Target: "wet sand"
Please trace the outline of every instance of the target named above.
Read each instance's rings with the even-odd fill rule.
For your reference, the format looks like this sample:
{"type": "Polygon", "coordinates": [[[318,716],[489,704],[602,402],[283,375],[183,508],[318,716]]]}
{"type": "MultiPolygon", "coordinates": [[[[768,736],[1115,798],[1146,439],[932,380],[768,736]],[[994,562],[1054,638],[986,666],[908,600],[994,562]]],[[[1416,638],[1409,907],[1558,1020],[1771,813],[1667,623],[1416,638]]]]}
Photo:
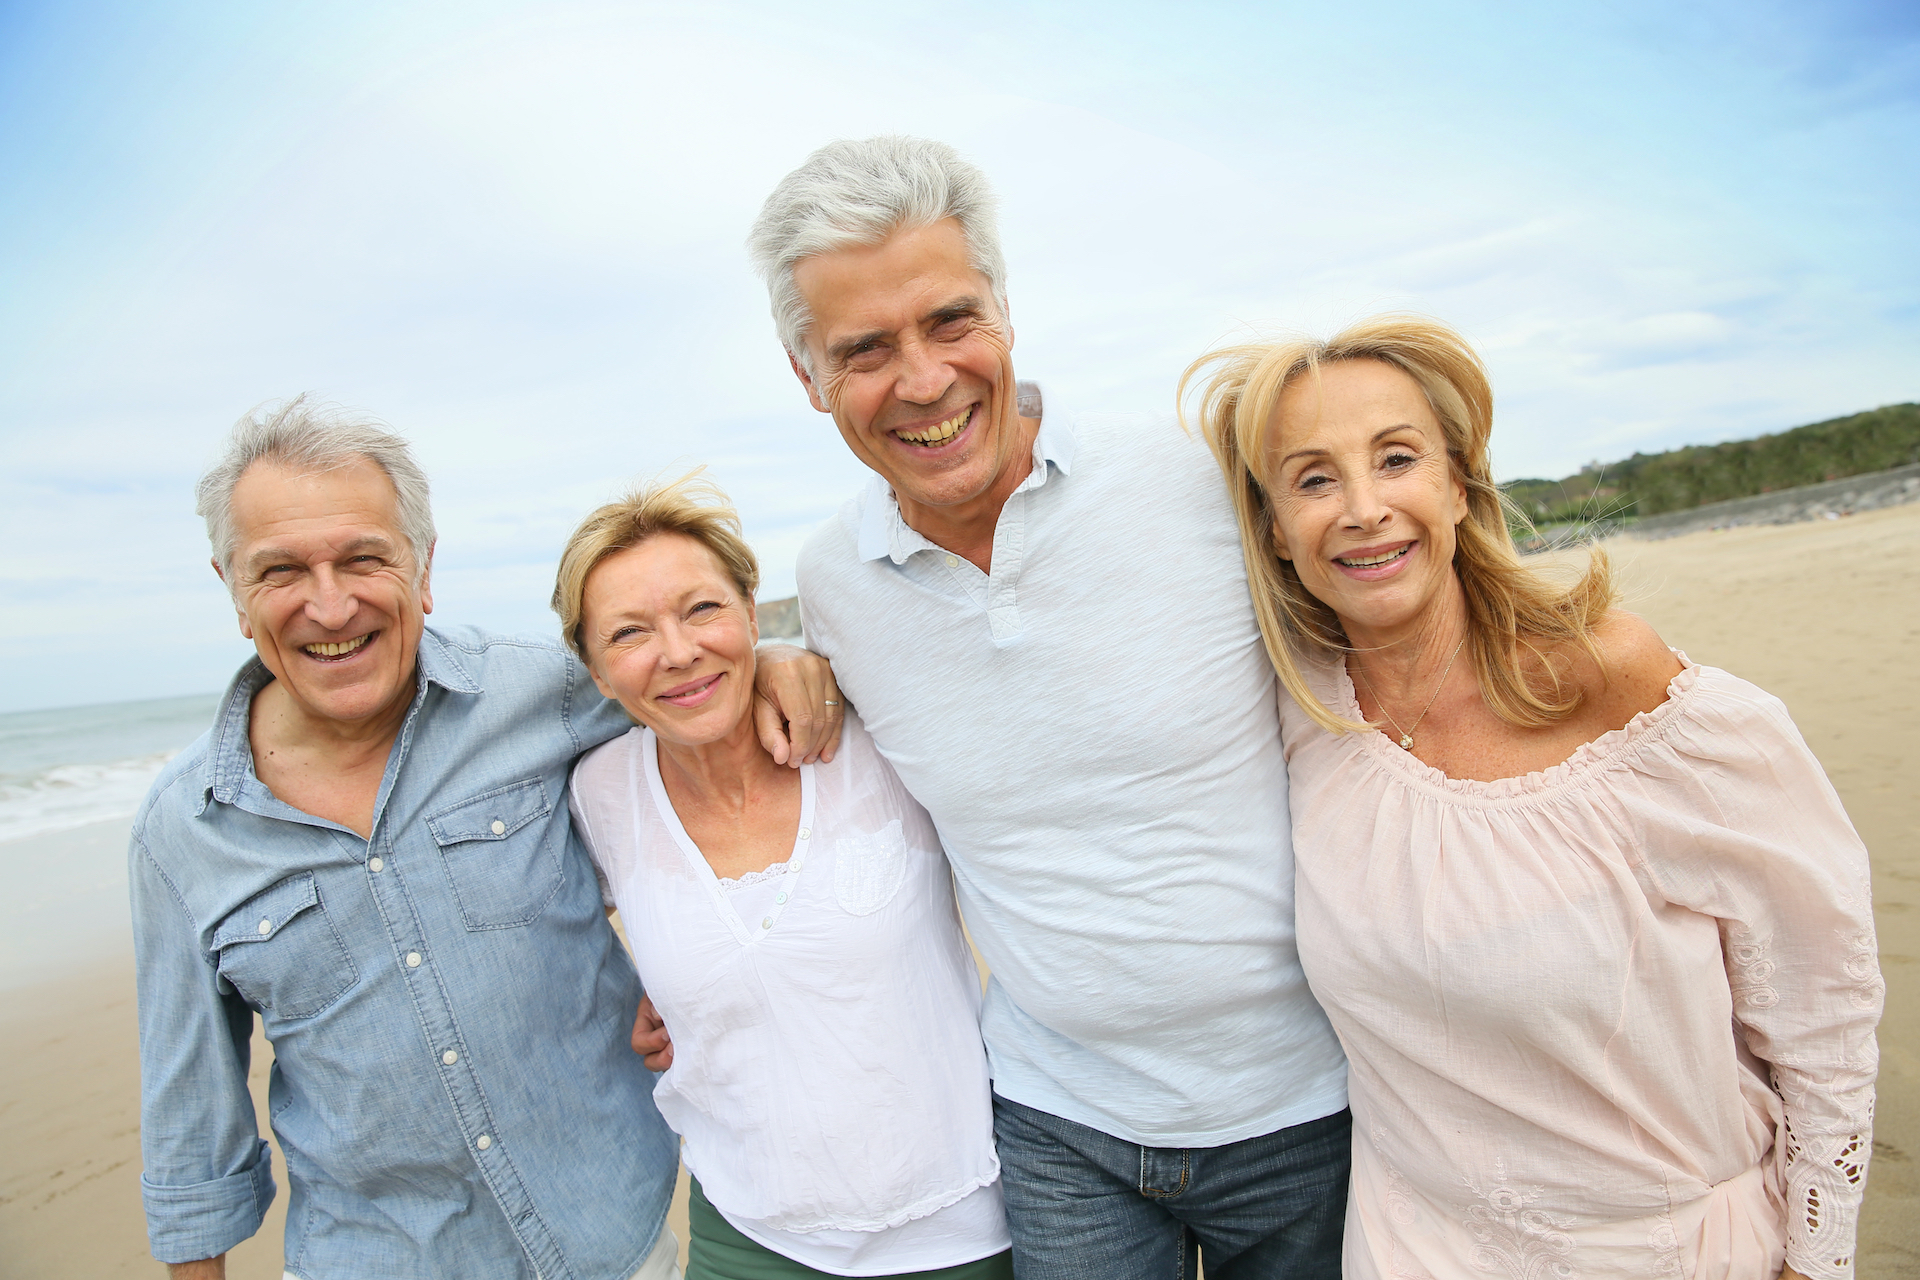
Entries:
{"type": "MultiPolygon", "coordinates": [[[[1877,919],[1888,995],[1874,1160],[1858,1265],[1863,1280],[1920,1275],[1920,791],[1912,777],[1920,745],[1920,504],[1826,522],[1695,534],[1662,542],[1616,541],[1609,545],[1629,590],[1629,605],[1698,661],[1726,668],[1782,696],[1826,767],[1874,856],[1877,919]]],[[[114,907],[108,898],[49,899],[35,911],[48,927],[33,934],[34,970],[0,993],[0,1277],[153,1277],[162,1272],[147,1254],[138,1183],[138,1066],[130,951],[124,935],[124,888],[119,889],[117,930],[99,928],[114,907]]],[[[283,1189],[265,1229],[230,1256],[228,1274],[238,1280],[278,1280],[285,1166],[276,1153],[275,1174],[283,1189]]],[[[45,862],[82,842],[125,844],[123,823],[0,846],[0,863],[45,862]]],[[[264,1098],[269,1049],[256,1035],[253,1074],[258,1100],[264,1098]]],[[[685,1240],[684,1188],[672,1221],[685,1240]]]]}

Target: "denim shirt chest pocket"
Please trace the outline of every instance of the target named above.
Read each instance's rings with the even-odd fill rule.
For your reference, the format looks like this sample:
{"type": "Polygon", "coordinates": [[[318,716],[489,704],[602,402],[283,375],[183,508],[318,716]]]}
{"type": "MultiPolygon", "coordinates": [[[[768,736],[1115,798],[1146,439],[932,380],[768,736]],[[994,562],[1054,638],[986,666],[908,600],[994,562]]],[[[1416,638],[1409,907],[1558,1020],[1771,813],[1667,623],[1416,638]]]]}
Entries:
{"type": "Polygon", "coordinates": [[[521,927],[535,920],[562,884],[566,824],[550,821],[553,811],[544,780],[535,778],[490,790],[431,815],[426,822],[442,857],[467,930],[521,927]]]}
{"type": "Polygon", "coordinates": [[[215,930],[211,942],[219,973],[250,1003],[275,1019],[291,1021],[313,1017],[330,1006],[357,981],[357,971],[346,947],[325,909],[314,874],[309,871],[288,877],[234,909],[215,930]]]}

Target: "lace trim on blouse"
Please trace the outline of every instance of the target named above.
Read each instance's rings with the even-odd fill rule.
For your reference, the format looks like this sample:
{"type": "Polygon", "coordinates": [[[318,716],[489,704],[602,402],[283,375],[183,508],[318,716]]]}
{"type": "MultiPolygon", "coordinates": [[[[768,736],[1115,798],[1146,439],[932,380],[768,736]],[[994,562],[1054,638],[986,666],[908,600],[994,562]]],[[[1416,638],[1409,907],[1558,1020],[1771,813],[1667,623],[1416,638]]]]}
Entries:
{"type": "Polygon", "coordinates": [[[755,885],[772,882],[789,874],[793,870],[791,859],[773,864],[761,870],[747,873],[737,878],[718,878],[718,884],[722,891],[728,893],[755,885]]]}

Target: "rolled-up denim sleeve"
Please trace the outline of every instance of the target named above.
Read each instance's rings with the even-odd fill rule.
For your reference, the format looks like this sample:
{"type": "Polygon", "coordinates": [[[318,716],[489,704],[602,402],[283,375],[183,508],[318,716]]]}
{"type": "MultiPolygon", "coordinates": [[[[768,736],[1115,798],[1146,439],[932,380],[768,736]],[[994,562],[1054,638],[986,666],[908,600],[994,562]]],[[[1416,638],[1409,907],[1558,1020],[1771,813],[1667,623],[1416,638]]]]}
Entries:
{"type": "Polygon", "coordinates": [[[148,847],[158,839],[143,822],[135,828],[129,851],[129,881],[136,956],[142,1090],[141,1105],[142,1189],[152,1254],[161,1262],[187,1262],[217,1256],[256,1233],[275,1194],[269,1146],[260,1136],[247,1083],[253,1015],[203,952],[193,917],[166,871],[166,849],[148,847]]]}

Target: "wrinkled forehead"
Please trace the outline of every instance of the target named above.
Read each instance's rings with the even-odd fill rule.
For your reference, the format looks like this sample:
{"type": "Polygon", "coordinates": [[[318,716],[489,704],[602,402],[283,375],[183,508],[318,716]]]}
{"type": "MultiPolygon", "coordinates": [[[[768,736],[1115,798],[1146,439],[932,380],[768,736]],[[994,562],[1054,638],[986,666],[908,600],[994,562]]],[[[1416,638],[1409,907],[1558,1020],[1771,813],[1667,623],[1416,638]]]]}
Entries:
{"type": "Polygon", "coordinates": [[[357,458],[332,467],[303,466],[275,459],[258,459],[245,470],[233,489],[231,508],[237,542],[243,550],[253,544],[296,536],[332,542],[353,539],[385,538],[397,549],[405,549],[395,487],[382,468],[368,459],[357,458]]]}
{"type": "Polygon", "coordinates": [[[1443,434],[1442,425],[1423,387],[1414,377],[1390,362],[1367,358],[1352,358],[1322,362],[1293,371],[1276,393],[1268,420],[1269,446],[1283,432],[1292,435],[1329,431],[1376,430],[1404,424],[1423,433],[1443,434]]]}
{"type": "Polygon", "coordinates": [[[950,218],[926,225],[898,227],[876,243],[851,245],[811,255],[794,264],[794,282],[807,302],[817,328],[886,328],[920,319],[924,313],[966,296],[991,297],[991,282],[972,263],[966,239],[956,220],[950,218]]]}

